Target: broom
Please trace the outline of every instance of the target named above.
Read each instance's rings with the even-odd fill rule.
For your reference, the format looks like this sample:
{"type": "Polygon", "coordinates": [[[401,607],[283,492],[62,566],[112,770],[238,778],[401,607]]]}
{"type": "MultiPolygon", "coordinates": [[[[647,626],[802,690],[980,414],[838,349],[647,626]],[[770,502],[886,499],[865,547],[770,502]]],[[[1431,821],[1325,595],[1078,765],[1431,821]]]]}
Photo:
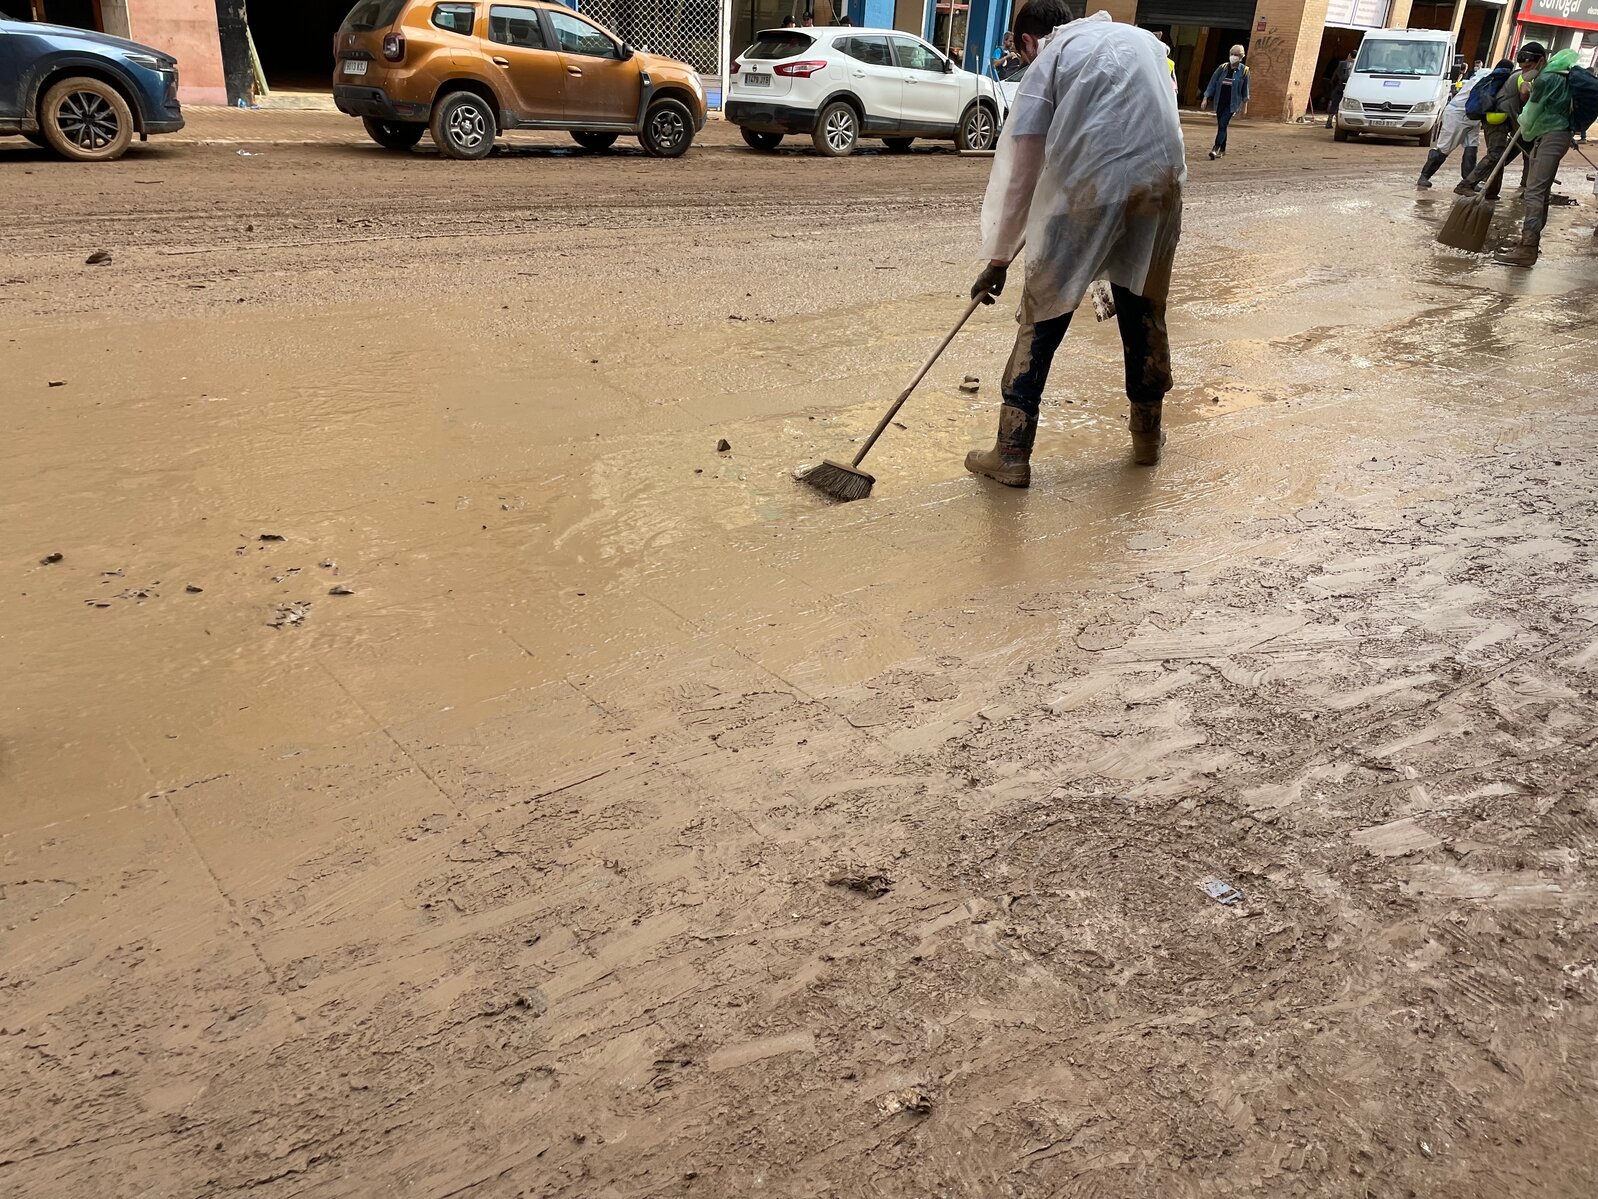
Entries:
{"type": "Polygon", "coordinates": [[[1512,137],[1487,180],[1482,193],[1458,197],[1435,238],[1439,243],[1472,253],[1480,252],[1485,245],[1495,207],[1495,201],[1485,197],[1509,161],[1517,140],[1512,137]]]}
{"type": "Polygon", "coordinates": [[[874,475],[859,469],[861,463],[912,393],[970,317],[984,301],[985,296],[978,296],[971,301],[954,326],[942,340],[888,410],[848,466],[831,460],[825,460],[801,476],[800,481],[841,502],[848,502],[868,497],[875,482],[874,475]]]}

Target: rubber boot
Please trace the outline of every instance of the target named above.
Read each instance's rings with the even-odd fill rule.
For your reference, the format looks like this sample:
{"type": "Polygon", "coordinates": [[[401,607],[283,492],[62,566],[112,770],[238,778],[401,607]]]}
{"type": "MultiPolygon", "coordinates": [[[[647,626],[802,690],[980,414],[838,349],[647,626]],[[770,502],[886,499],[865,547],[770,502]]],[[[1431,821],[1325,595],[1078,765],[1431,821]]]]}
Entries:
{"type": "Polygon", "coordinates": [[[1038,418],[1010,404],[1002,404],[1000,410],[1000,422],[995,444],[992,450],[968,452],[965,461],[965,469],[1010,487],[1025,488],[1030,484],[1030,458],[1036,435],[1038,418]]]}
{"type": "Polygon", "coordinates": [[[1461,173],[1462,180],[1470,177],[1478,163],[1478,148],[1473,146],[1467,146],[1462,150],[1461,173]]]}
{"type": "Polygon", "coordinates": [[[1131,404],[1129,423],[1132,438],[1133,462],[1139,465],[1154,465],[1160,461],[1161,451],[1166,441],[1166,435],[1162,429],[1162,401],[1151,404],[1131,404]]]}
{"type": "Polygon", "coordinates": [[[1431,178],[1439,170],[1446,158],[1446,153],[1432,148],[1420,172],[1416,185],[1419,189],[1428,189],[1432,187],[1431,178]]]}
{"type": "Polygon", "coordinates": [[[1504,265],[1529,268],[1535,264],[1539,256],[1540,232],[1523,232],[1519,244],[1512,248],[1506,248],[1495,255],[1494,261],[1504,265]]]}

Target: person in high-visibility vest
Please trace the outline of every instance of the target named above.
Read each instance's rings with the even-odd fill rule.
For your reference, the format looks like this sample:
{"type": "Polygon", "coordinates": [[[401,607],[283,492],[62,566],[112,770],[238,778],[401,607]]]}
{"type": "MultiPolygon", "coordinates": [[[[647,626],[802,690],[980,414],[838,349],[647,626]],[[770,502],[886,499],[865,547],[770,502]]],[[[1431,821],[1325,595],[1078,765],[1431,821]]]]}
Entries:
{"type": "MultiPolygon", "coordinates": [[[[1487,152],[1479,158],[1476,169],[1455,187],[1456,194],[1471,195],[1491,175],[1500,157],[1507,151],[1511,160],[1505,164],[1505,171],[1523,148],[1517,139],[1513,141],[1521,110],[1536,74],[1548,60],[1543,44],[1528,41],[1519,50],[1515,60],[1519,69],[1509,73],[1482,122],[1487,152]]],[[[1497,199],[1504,172],[1499,172],[1483,194],[1488,199],[1497,199]]]]}

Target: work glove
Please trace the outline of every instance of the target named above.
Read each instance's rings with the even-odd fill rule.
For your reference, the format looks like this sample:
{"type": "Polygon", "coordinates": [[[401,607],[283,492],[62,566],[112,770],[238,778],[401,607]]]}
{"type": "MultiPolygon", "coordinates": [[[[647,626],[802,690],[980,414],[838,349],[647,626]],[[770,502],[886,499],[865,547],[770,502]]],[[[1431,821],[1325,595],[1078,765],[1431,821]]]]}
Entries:
{"type": "Polygon", "coordinates": [[[970,295],[973,300],[980,298],[984,304],[992,305],[995,297],[1002,294],[1007,279],[1007,265],[990,263],[981,272],[972,286],[970,295]]]}

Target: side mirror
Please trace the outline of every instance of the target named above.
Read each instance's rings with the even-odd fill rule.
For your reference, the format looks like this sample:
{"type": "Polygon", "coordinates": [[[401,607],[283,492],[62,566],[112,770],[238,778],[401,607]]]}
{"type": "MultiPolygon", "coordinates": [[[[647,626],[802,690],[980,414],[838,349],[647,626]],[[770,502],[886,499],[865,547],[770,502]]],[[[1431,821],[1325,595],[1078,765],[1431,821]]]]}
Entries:
{"type": "Polygon", "coordinates": [[[622,61],[630,60],[634,56],[635,50],[627,43],[620,44],[619,56],[622,61]]]}
{"type": "Polygon", "coordinates": [[[954,63],[951,59],[943,59],[944,68],[944,73],[952,73],[957,69],[954,63]]]}

